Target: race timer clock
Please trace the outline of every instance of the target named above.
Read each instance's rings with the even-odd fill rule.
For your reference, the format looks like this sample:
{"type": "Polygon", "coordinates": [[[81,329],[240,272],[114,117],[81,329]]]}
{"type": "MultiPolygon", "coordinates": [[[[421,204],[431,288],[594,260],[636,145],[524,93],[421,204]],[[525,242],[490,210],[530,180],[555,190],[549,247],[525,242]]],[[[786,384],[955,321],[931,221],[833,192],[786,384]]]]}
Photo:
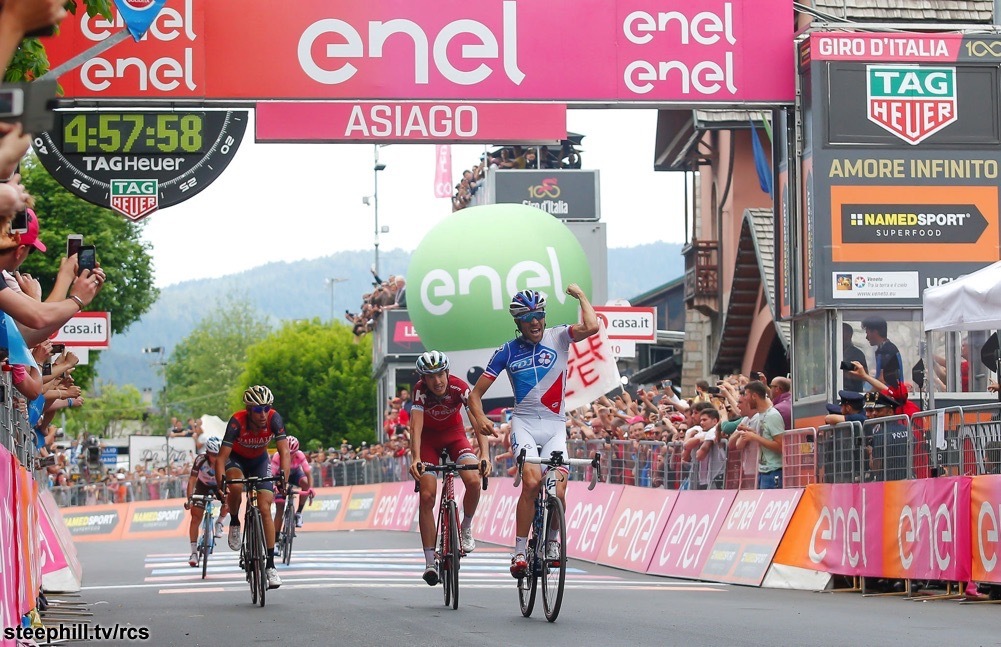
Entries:
{"type": "Polygon", "coordinates": [[[81,111],[56,111],[56,128],[33,138],[33,147],[43,166],[67,190],[94,204],[113,209],[135,222],[158,210],[182,202],[205,188],[215,180],[229,164],[244,137],[248,120],[248,111],[173,110],[81,111]]]}

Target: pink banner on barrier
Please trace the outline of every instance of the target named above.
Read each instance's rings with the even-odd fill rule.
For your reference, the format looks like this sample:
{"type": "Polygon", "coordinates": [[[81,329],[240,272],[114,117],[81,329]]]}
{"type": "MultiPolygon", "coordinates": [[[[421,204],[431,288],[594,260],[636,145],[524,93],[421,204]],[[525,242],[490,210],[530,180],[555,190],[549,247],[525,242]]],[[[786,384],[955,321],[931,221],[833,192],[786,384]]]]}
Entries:
{"type": "Polygon", "coordinates": [[[647,572],[653,574],[694,579],[698,579],[709,556],[711,548],[737,494],[736,490],[710,490],[706,491],[684,491],[680,493],[647,572]]]}
{"type": "Polygon", "coordinates": [[[967,476],[909,481],[884,482],[884,498],[883,540],[880,545],[869,544],[870,551],[883,550],[885,576],[908,579],[939,579],[953,581],[967,581],[970,577],[971,553],[970,510],[971,480],[967,476]]]}
{"type": "MultiPolygon", "coordinates": [[[[13,456],[0,445],[0,622],[3,627],[14,627],[19,625],[18,592],[18,548],[15,521],[15,496],[14,485],[15,473],[13,456]]],[[[14,640],[6,641],[0,632],[0,640],[4,647],[15,644],[14,640]]]]}
{"type": "Polygon", "coordinates": [[[380,529],[402,531],[410,531],[416,529],[416,522],[419,503],[419,494],[414,492],[412,480],[400,483],[393,483],[383,484],[381,493],[375,514],[372,519],[372,529],[380,529]]]}
{"type": "Polygon", "coordinates": [[[38,516],[40,531],[40,545],[42,557],[41,571],[43,575],[68,567],[68,562],[48,515],[40,503],[40,510],[38,516]]]}
{"type": "Polygon", "coordinates": [[[806,488],[774,558],[774,562],[843,575],[883,577],[883,513],[884,491],[882,483],[861,484],[812,485],[806,488]]]}
{"type": "Polygon", "coordinates": [[[16,485],[15,490],[16,501],[14,518],[17,529],[19,552],[19,576],[18,583],[20,611],[24,615],[34,608],[40,585],[40,571],[39,558],[40,550],[37,531],[37,520],[35,514],[35,501],[37,497],[37,486],[31,473],[15,460],[16,485]]]}
{"type": "Polygon", "coordinates": [[[483,501],[483,493],[481,493],[481,504],[474,519],[474,536],[477,540],[481,540],[505,546],[513,546],[515,537],[515,512],[522,488],[513,486],[513,480],[508,478],[498,479],[490,478],[489,483],[489,500],[484,510],[483,501]]]}
{"type": "Polygon", "coordinates": [[[568,483],[566,520],[567,530],[567,552],[570,557],[593,561],[597,560],[599,550],[606,535],[608,527],[608,520],[614,512],[621,496],[624,486],[620,485],[601,485],[591,491],[587,491],[587,483],[575,481],[568,483]]]}
{"type": "Polygon", "coordinates": [[[1001,564],[999,558],[1001,554],[1001,476],[995,475],[973,477],[971,489],[972,571],[972,579],[975,581],[1001,583],[1001,564]]]}
{"type": "Polygon", "coordinates": [[[710,554],[702,571],[702,579],[759,586],[763,580],[773,556],[792,517],[802,493],[800,489],[741,491],[736,497],[712,547],[710,554]]]}
{"type": "Polygon", "coordinates": [[[597,562],[607,565],[644,573],[649,566],[662,533],[678,498],[678,491],[625,487],[615,510],[609,519],[605,536],[598,554],[597,562]]]}

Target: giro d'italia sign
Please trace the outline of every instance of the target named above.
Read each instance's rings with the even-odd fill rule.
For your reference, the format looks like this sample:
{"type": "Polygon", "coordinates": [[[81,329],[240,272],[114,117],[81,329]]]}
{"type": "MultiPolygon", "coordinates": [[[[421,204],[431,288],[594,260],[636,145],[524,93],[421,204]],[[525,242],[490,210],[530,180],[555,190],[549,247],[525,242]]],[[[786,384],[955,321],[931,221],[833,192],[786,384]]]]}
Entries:
{"type": "Polygon", "coordinates": [[[867,76],[868,119],[910,144],[915,145],[957,121],[956,71],[954,67],[933,67],[913,65],[868,65],[867,76]]]}
{"type": "Polygon", "coordinates": [[[427,234],[413,254],[408,273],[408,309],[418,333],[426,348],[450,351],[494,348],[515,336],[515,329],[508,307],[512,296],[522,289],[536,289],[547,297],[547,325],[578,322],[578,301],[565,293],[567,284],[577,283],[587,295],[591,293],[591,274],[584,251],[568,228],[561,222],[539,209],[518,204],[498,204],[464,209],[449,216],[427,234]]]}

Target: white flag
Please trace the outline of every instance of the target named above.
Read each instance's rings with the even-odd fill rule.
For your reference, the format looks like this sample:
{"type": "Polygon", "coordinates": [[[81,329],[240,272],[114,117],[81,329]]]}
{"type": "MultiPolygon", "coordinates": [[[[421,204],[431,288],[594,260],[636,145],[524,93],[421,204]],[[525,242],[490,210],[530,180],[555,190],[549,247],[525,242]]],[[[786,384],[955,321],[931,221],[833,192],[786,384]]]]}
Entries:
{"type": "Polygon", "coordinates": [[[568,362],[565,398],[565,408],[569,410],[588,405],[593,401],[621,385],[619,373],[604,324],[599,320],[599,333],[571,345],[568,362]]]}

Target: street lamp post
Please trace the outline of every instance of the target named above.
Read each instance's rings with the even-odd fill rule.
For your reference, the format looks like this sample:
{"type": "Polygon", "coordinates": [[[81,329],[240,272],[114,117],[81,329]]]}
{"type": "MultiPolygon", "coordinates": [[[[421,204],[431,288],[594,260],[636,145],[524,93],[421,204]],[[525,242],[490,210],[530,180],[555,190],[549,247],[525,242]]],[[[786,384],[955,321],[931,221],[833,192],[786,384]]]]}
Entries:
{"type": "MultiPolygon", "coordinates": [[[[157,347],[144,347],[142,350],[143,354],[152,354],[158,357],[150,363],[158,367],[158,371],[162,372],[166,364],[164,357],[164,347],[159,346],[157,347]]],[[[166,378],[164,374],[164,381],[160,393],[160,406],[165,418],[168,423],[170,418],[169,411],[169,406],[166,401],[166,378]]]]}
{"type": "Polygon", "coordinates": [[[342,278],[326,278],[325,282],[330,289],[330,320],[332,324],[334,320],[334,287],[337,283],[346,281],[348,279],[342,278]]]}
{"type": "Polygon", "coordinates": [[[374,204],[374,270],[377,277],[379,274],[379,236],[380,230],[378,216],[378,182],[379,172],[385,169],[386,165],[379,162],[379,144],[374,144],[374,192],[373,196],[374,204]]]}

